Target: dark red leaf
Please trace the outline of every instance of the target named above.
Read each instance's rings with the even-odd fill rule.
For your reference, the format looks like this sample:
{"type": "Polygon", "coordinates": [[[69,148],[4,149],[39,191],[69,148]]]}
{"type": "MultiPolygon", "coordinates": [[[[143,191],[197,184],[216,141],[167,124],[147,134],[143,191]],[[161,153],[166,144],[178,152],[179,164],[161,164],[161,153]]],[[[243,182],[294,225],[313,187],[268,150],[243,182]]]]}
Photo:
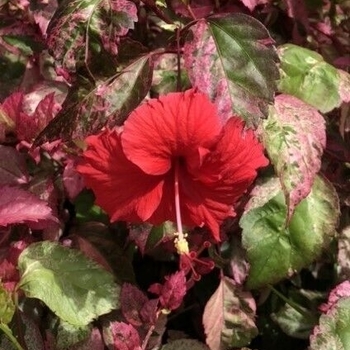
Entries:
{"type": "MultiPolygon", "coordinates": [[[[195,16],[195,17],[199,19],[208,16],[214,9],[214,2],[211,0],[192,0],[190,4],[190,7],[192,12],[195,16]]],[[[178,0],[172,0],[171,2],[171,6],[177,14],[179,14],[185,17],[192,18],[192,15],[187,8],[184,3],[184,1],[178,0]]]]}
{"type": "Polygon", "coordinates": [[[122,287],[121,294],[121,308],[123,315],[129,323],[135,326],[141,326],[143,323],[143,321],[140,314],[141,310],[145,305],[149,301],[145,294],[141,291],[135,286],[129,283],[124,283],[122,287]]]}
{"type": "Polygon", "coordinates": [[[159,299],[152,299],[152,300],[148,300],[142,307],[140,313],[143,324],[149,325],[153,325],[155,324],[157,320],[157,315],[159,299]]]}
{"type": "Polygon", "coordinates": [[[114,344],[114,350],[141,350],[141,343],[139,335],[136,329],[131,325],[127,324],[123,322],[113,322],[110,327],[112,333],[114,344]]]}
{"type": "Polygon", "coordinates": [[[27,168],[24,156],[15,149],[14,148],[0,145],[0,186],[7,185],[15,185],[27,183],[29,179],[29,176],[27,172],[27,168]]]}
{"type": "Polygon", "coordinates": [[[181,304],[186,293],[186,279],[184,271],[180,271],[176,273],[166,277],[166,282],[162,285],[157,283],[150,286],[149,291],[155,294],[159,295],[159,299],[160,303],[164,309],[169,310],[174,310],[178,308],[181,304]]]}
{"type": "Polygon", "coordinates": [[[6,226],[10,224],[21,223],[25,223],[32,228],[37,229],[41,229],[50,225],[50,223],[57,222],[57,218],[54,217],[50,208],[45,201],[41,200],[33,194],[22,189],[15,187],[4,186],[0,188],[0,226],[6,226]]]}

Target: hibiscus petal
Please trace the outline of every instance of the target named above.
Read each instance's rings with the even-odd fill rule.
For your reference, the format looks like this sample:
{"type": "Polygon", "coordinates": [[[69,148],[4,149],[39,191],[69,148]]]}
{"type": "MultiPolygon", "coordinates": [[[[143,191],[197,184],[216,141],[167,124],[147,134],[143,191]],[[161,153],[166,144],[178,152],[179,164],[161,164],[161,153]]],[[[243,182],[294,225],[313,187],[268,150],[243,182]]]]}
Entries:
{"type": "Polygon", "coordinates": [[[158,99],[153,99],[141,106],[131,113],[125,124],[123,133],[121,137],[123,149],[126,156],[130,161],[137,165],[147,174],[158,175],[164,174],[170,170],[174,157],[183,157],[192,156],[196,148],[207,149],[214,145],[220,132],[221,128],[215,105],[211,103],[206,95],[192,89],[182,93],[171,93],[158,99]]]}
{"type": "MultiPolygon", "coordinates": [[[[246,191],[256,177],[258,168],[265,166],[269,163],[263,153],[263,147],[256,139],[252,130],[244,130],[244,124],[240,119],[233,117],[227,123],[223,129],[219,140],[212,152],[203,159],[203,165],[197,169],[189,167],[181,167],[179,179],[181,214],[183,224],[190,226],[208,226],[216,240],[220,241],[220,225],[227,217],[235,215],[233,206],[246,191]]],[[[173,202],[174,195],[173,184],[173,178],[169,176],[164,185],[162,202],[150,219],[150,222],[156,222],[167,213],[171,213],[168,219],[175,221],[175,216],[173,202]]]]}
{"type": "Polygon", "coordinates": [[[84,153],[84,161],[78,165],[77,169],[84,177],[86,185],[94,191],[96,198],[96,203],[110,215],[111,221],[122,220],[137,222],[146,221],[151,216],[158,206],[161,199],[163,188],[163,179],[158,176],[149,176],[126,158],[121,147],[120,136],[117,131],[106,130],[106,131],[96,136],[91,136],[86,139],[89,148],[84,153]]]}

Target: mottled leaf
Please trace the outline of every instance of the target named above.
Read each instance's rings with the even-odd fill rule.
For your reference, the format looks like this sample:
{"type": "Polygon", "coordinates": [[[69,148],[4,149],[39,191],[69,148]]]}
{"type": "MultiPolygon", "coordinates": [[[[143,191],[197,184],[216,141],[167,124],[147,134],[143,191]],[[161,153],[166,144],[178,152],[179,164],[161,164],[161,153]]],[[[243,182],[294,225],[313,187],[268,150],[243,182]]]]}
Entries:
{"type": "Polygon", "coordinates": [[[45,241],[37,243],[31,245],[23,251],[19,258],[18,267],[22,278],[17,286],[29,297],[40,299],[58,316],[63,320],[75,326],[84,326],[88,324],[97,317],[119,307],[119,286],[113,282],[113,275],[108,272],[76,250],[64,247],[54,242],[45,241]]]}
{"type": "Polygon", "coordinates": [[[150,285],[149,292],[159,295],[159,299],[160,303],[164,309],[169,310],[174,310],[178,308],[181,304],[186,293],[186,279],[185,274],[182,270],[166,277],[166,282],[162,285],[158,283],[150,285]]]}
{"type": "Polygon", "coordinates": [[[105,350],[104,342],[103,341],[102,336],[98,328],[93,328],[91,332],[90,337],[84,341],[77,344],[68,349],[70,350],[105,350]]]}
{"type": "Polygon", "coordinates": [[[263,122],[263,138],[265,147],[279,177],[286,197],[289,210],[288,214],[290,219],[296,205],[309,194],[315,177],[321,166],[321,159],[326,143],[325,121],[315,108],[292,96],[286,95],[278,95],[275,100],[275,105],[270,110],[269,118],[263,122]]]}
{"type": "Polygon", "coordinates": [[[241,243],[241,239],[238,235],[231,237],[230,242],[230,257],[229,255],[230,263],[230,272],[233,279],[237,285],[242,285],[247,277],[249,270],[249,264],[246,258],[246,252],[243,248],[241,243]]]}
{"type": "Polygon", "coordinates": [[[346,281],[335,289],[330,296],[333,300],[328,300],[329,308],[320,316],[319,325],[314,328],[313,333],[310,337],[310,350],[350,350],[350,285],[349,281],[346,281]],[[346,292],[339,293],[339,289],[345,289],[346,292]],[[344,283],[348,286],[343,287],[344,283]]]}
{"type": "Polygon", "coordinates": [[[206,342],[211,350],[222,350],[234,347],[241,347],[247,345],[258,333],[254,320],[256,308],[254,299],[250,292],[243,290],[235,285],[234,281],[225,276],[220,282],[219,286],[206,304],[203,315],[203,323],[206,336],[206,342]]]}
{"type": "Polygon", "coordinates": [[[335,232],[339,213],[338,197],[332,185],[327,181],[317,176],[310,193],[296,208],[291,219],[287,225],[287,208],[281,186],[277,179],[273,178],[264,184],[258,186],[251,192],[252,198],[248,203],[240,221],[240,225],[243,230],[243,245],[247,251],[247,257],[250,264],[250,269],[247,284],[249,288],[259,288],[266,285],[275,283],[282,279],[290,276],[316,259],[328,245],[335,232]],[[256,200],[257,197],[262,197],[263,201],[256,200]]]}
{"type": "Polygon", "coordinates": [[[72,89],[64,103],[61,110],[58,114],[36,139],[35,143],[39,144],[47,140],[51,140],[57,138],[64,140],[83,139],[88,135],[99,132],[103,126],[113,127],[117,125],[121,125],[132,110],[137,107],[146,95],[151,84],[153,66],[150,56],[144,56],[131,63],[116,75],[92,87],[83,87],[79,84],[72,89]]]}
{"type": "Polygon", "coordinates": [[[51,222],[57,222],[57,218],[53,216],[50,208],[45,201],[41,200],[33,194],[20,188],[5,186],[0,188],[0,226],[4,226],[17,223],[24,223],[33,228],[40,229],[47,227],[51,222]]]}
{"type": "Polygon", "coordinates": [[[193,26],[184,46],[184,61],[192,84],[200,90],[208,94],[218,107],[219,115],[224,123],[233,114],[241,115],[249,124],[255,124],[259,118],[265,117],[268,113],[268,104],[273,102],[275,87],[275,82],[278,78],[278,73],[276,62],[278,58],[271,44],[273,42],[267,30],[260,22],[249,16],[241,14],[234,14],[221,17],[211,17],[207,21],[201,20],[193,26]]]}
{"type": "Polygon", "coordinates": [[[0,145],[0,186],[7,185],[17,185],[27,183],[29,180],[29,176],[27,171],[27,167],[24,156],[18,152],[15,148],[0,145]]]}
{"type": "Polygon", "coordinates": [[[21,113],[17,119],[16,124],[16,131],[18,139],[21,140],[32,141],[48,124],[52,120],[56,114],[58,110],[57,106],[54,99],[54,93],[50,93],[41,100],[34,111],[33,115],[29,115],[25,113],[21,113]]]}
{"type": "MultiPolygon", "coordinates": [[[[15,323],[11,323],[11,328],[10,332],[13,333],[14,339],[18,339],[20,334],[26,346],[26,350],[49,350],[44,347],[44,343],[43,338],[40,331],[39,326],[33,319],[22,312],[16,311],[14,318],[16,321],[15,323]]],[[[10,341],[8,337],[2,337],[2,332],[0,332],[0,350],[17,350],[22,349],[14,344],[13,340],[10,341]]]]}
{"type": "Polygon", "coordinates": [[[49,24],[47,32],[48,36],[47,43],[50,51],[55,59],[65,69],[72,72],[87,59],[93,44],[97,44],[113,54],[117,54],[120,37],[126,35],[129,30],[134,28],[134,24],[137,20],[137,10],[135,5],[132,1],[126,0],[65,0],[60,2],[58,8],[49,24]]]}
{"type": "Polygon", "coordinates": [[[278,52],[281,62],[280,67],[281,77],[278,84],[278,88],[280,92],[295,96],[311,105],[324,113],[328,112],[341,105],[342,102],[350,102],[350,75],[344,71],[342,71],[325,62],[322,56],[315,52],[292,44],[286,44],[278,48],[278,52]]]}
{"type": "Polygon", "coordinates": [[[338,243],[338,251],[337,260],[340,278],[345,279],[349,279],[350,281],[350,226],[346,226],[341,232],[339,236],[338,243]]]}
{"type": "Polygon", "coordinates": [[[190,350],[188,349],[195,350],[209,350],[208,346],[205,345],[205,344],[193,339],[178,339],[176,340],[171,342],[163,346],[162,346],[160,350],[190,350]]]}

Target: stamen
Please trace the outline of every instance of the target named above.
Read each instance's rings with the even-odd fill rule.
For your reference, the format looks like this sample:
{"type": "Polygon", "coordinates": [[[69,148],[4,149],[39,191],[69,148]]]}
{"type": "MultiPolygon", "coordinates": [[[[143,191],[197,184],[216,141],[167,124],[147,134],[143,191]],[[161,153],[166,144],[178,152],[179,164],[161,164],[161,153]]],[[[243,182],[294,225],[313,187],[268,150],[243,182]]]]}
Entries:
{"type": "Polygon", "coordinates": [[[176,222],[178,231],[176,234],[177,238],[174,241],[178,254],[185,254],[189,253],[189,249],[187,239],[186,241],[187,234],[184,234],[183,231],[181,216],[180,204],[179,183],[179,161],[178,158],[175,162],[174,186],[175,198],[175,202],[176,222]]]}

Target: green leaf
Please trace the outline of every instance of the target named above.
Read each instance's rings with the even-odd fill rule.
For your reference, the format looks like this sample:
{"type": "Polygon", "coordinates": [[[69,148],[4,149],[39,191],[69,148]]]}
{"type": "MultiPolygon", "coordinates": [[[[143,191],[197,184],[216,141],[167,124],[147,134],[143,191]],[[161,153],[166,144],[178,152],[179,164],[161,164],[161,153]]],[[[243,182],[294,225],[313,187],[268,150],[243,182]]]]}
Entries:
{"type": "Polygon", "coordinates": [[[17,287],[23,290],[27,297],[36,298],[42,301],[59,317],[63,320],[75,326],[83,326],[87,325],[96,318],[111,311],[119,307],[119,299],[120,287],[113,280],[113,275],[108,272],[85,256],[79,251],[64,247],[57,243],[46,241],[37,243],[31,245],[24,250],[19,257],[18,266],[21,278],[17,287]]]}
{"type": "Polygon", "coordinates": [[[296,205],[309,194],[315,177],[321,166],[321,157],[326,144],[325,122],[323,116],[318,113],[317,109],[292,96],[282,94],[276,97],[274,107],[270,108],[270,113],[268,119],[263,121],[263,139],[265,147],[279,177],[287,200],[288,208],[288,219],[290,218],[296,205]]]}
{"type": "Polygon", "coordinates": [[[8,324],[12,319],[15,311],[15,306],[11,295],[3,286],[0,279],[0,323],[8,324]]]}
{"type": "Polygon", "coordinates": [[[346,297],[340,299],[332,308],[332,312],[325,313],[320,317],[319,326],[316,327],[310,338],[310,350],[350,350],[350,297],[346,297]]]}
{"type": "Polygon", "coordinates": [[[243,230],[242,243],[247,252],[247,257],[250,264],[250,269],[247,284],[249,288],[258,288],[275,283],[286,277],[290,276],[315,260],[328,245],[335,232],[339,213],[339,204],[336,192],[330,183],[320,177],[316,177],[310,193],[297,207],[287,227],[287,208],[282,190],[278,179],[274,178],[255,188],[252,193],[252,198],[248,203],[240,221],[240,225],[243,230]],[[264,201],[255,199],[258,197],[264,198],[264,201]]]}
{"type": "Polygon", "coordinates": [[[350,75],[342,70],[337,69],[323,60],[322,56],[315,52],[292,44],[286,44],[278,48],[278,53],[281,62],[280,67],[281,78],[278,84],[278,88],[280,92],[295,96],[313,106],[322,112],[326,113],[339,106],[343,102],[350,102],[350,75]]]}
{"type": "Polygon", "coordinates": [[[109,78],[92,87],[90,86],[83,86],[79,83],[70,91],[59,113],[38,136],[35,143],[39,144],[45,141],[60,138],[63,140],[82,139],[91,134],[97,133],[102,127],[107,126],[111,128],[118,125],[122,125],[130,112],[139,105],[149,90],[151,84],[153,67],[150,56],[143,56],[133,62],[116,75],[109,78]]]}
{"type": "Polygon", "coordinates": [[[217,105],[220,114],[223,119],[227,119],[234,114],[238,114],[251,124],[257,123],[258,119],[268,115],[268,104],[273,102],[276,86],[275,82],[278,78],[278,71],[276,63],[278,58],[272,44],[272,40],[266,28],[258,20],[243,14],[231,14],[223,17],[211,17],[206,21],[199,21],[192,27],[184,48],[185,68],[186,66],[192,84],[208,94],[217,105]]]}
{"type": "Polygon", "coordinates": [[[109,223],[109,219],[107,214],[98,206],[94,204],[95,200],[95,197],[92,191],[88,190],[83,190],[77,197],[74,201],[74,205],[76,213],[76,217],[79,222],[99,221],[100,222],[109,223]]]}
{"type": "Polygon", "coordinates": [[[271,318],[279,325],[283,332],[292,337],[302,339],[307,339],[309,336],[311,331],[315,325],[317,319],[311,311],[303,307],[298,306],[303,310],[303,314],[300,313],[295,309],[286,303],[279,311],[271,315],[271,318]]]}
{"type": "Polygon", "coordinates": [[[91,332],[91,326],[74,326],[66,322],[61,321],[58,327],[57,332],[57,350],[68,350],[72,348],[72,346],[88,338],[91,332]]]}

